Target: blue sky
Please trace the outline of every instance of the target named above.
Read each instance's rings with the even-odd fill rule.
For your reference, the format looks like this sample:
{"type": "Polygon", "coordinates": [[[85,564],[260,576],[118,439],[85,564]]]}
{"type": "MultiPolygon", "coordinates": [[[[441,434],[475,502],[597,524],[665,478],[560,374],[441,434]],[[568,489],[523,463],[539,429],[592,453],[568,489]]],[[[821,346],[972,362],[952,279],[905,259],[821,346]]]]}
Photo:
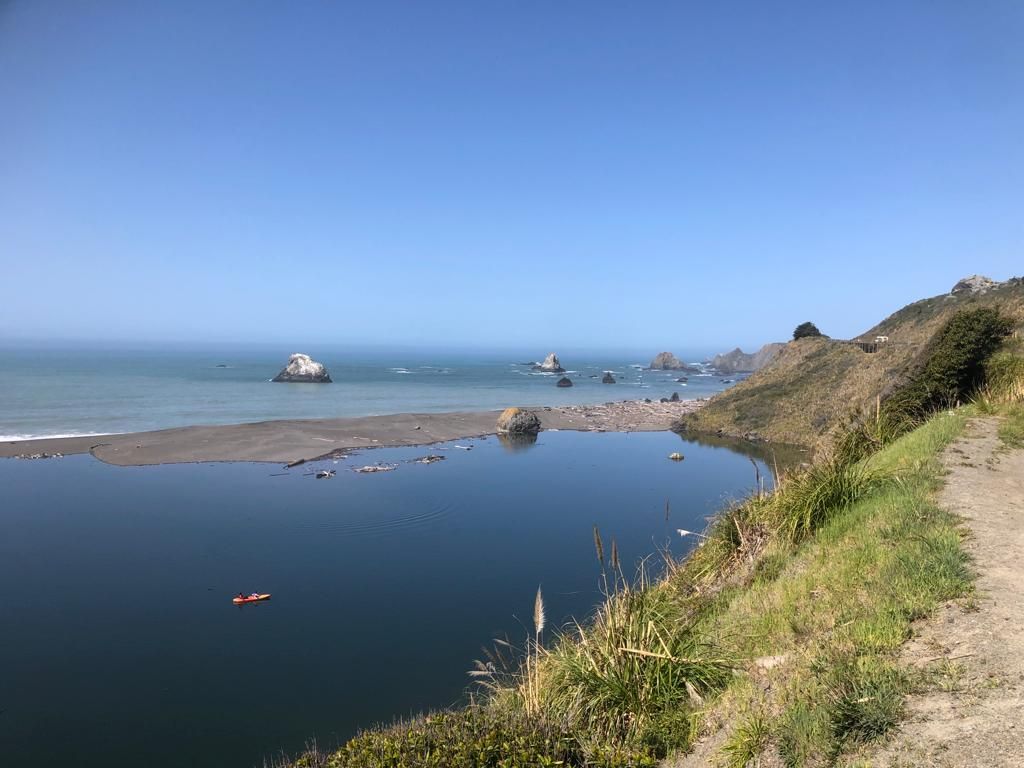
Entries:
{"type": "Polygon", "coordinates": [[[671,348],[748,346],[785,337],[806,318],[834,336],[854,335],[909,301],[947,291],[960,276],[978,272],[1000,279],[1024,272],[1024,6],[1019,2],[475,2],[26,2],[0,2],[0,338],[280,341],[503,347],[671,348]]]}

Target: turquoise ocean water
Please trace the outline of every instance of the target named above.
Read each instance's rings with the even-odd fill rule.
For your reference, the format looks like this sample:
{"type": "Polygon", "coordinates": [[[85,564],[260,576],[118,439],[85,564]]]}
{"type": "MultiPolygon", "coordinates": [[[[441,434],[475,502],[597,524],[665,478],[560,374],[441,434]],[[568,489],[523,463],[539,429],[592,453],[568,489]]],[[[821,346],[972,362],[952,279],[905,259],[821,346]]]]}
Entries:
{"type": "MultiPolygon", "coordinates": [[[[644,370],[658,349],[634,354],[558,352],[573,388],[556,388],[557,375],[534,372],[522,362],[541,359],[549,350],[515,353],[492,353],[400,351],[353,352],[331,348],[239,347],[153,348],[27,347],[0,348],[0,440],[137,431],[201,424],[225,424],[280,419],[346,417],[394,413],[497,409],[513,405],[554,405],[597,403],[613,400],[667,397],[677,391],[681,398],[707,397],[729,385],[718,376],[644,370]],[[324,385],[270,383],[292,352],[305,352],[326,365],[335,383],[324,385]],[[613,370],[618,384],[601,384],[601,374],[613,370]],[[688,382],[675,381],[686,374],[688,382]]],[[[685,362],[700,362],[711,351],[675,351],[685,362]]]]}

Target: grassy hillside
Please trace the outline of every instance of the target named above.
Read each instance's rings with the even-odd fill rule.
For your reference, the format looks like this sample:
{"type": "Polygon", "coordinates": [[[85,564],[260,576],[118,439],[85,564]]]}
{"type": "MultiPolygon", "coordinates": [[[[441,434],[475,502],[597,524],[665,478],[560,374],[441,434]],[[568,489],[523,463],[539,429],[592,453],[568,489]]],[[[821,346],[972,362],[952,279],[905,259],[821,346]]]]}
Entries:
{"type": "MultiPolygon", "coordinates": [[[[311,751],[292,764],[296,768],[399,768],[571,766],[601,768],[768,764],[807,768],[849,764],[849,756],[889,732],[901,717],[906,694],[930,678],[901,664],[897,649],[909,637],[911,623],[949,599],[970,599],[972,581],[957,520],[936,506],[932,495],[941,480],[940,450],[961,431],[970,411],[1006,414],[1003,438],[1009,446],[1021,441],[1024,370],[1020,339],[1006,339],[1014,321],[992,309],[970,304],[928,335],[919,359],[907,363],[908,374],[875,417],[847,427],[834,450],[784,475],[773,494],[756,494],[716,516],[683,562],[667,559],[661,577],[624,575],[614,541],[605,542],[594,529],[595,558],[606,593],[590,619],[550,632],[538,589],[532,628],[518,649],[501,642],[471,673],[480,685],[473,705],[365,732],[330,753],[311,751]],[[949,409],[947,400],[970,400],[970,407],[949,409]]],[[[828,343],[814,340],[793,345],[811,355],[828,343]]]]}
{"type": "Polygon", "coordinates": [[[881,345],[876,353],[866,353],[855,345],[822,338],[810,338],[788,343],[775,362],[715,398],[704,409],[680,421],[678,429],[816,447],[828,443],[849,416],[872,411],[878,398],[901,383],[931,338],[958,310],[982,306],[996,306],[1024,327],[1024,282],[1010,281],[984,293],[937,296],[907,305],[853,341],[871,341],[878,335],[889,335],[890,343],[881,345]]]}

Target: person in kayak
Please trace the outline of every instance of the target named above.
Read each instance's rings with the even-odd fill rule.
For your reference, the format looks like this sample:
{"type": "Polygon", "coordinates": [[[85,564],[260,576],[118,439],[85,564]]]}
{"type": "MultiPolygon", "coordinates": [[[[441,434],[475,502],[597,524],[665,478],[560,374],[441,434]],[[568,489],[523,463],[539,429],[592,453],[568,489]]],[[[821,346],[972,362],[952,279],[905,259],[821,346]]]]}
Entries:
{"type": "Polygon", "coordinates": [[[244,593],[240,592],[239,592],[237,597],[239,598],[237,599],[245,599],[245,597],[244,593]]]}

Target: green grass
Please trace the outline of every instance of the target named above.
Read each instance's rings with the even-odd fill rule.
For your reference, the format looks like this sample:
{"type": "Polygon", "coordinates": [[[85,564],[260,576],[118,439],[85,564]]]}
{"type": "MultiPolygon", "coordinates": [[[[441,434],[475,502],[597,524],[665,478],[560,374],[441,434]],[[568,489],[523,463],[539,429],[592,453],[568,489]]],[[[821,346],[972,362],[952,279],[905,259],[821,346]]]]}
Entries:
{"type": "Polygon", "coordinates": [[[863,744],[884,736],[901,717],[904,697],[920,680],[898,664],[898,648],[910,635],[912,621],[929,614],[940,602],[970,593],[971,577],[956,520],[936,506],[932,498],[941,476],[938,453],[962,430],[966,417],[961,411],[939,415],[858,463],[835,457],[789,475],[775,494],[749,500],[722,513],[709,528],[701,546],[657,583],[626,580],[620,571],[614,544],[609,562],[595,531],[595,543],[606,583],[605,598],[590,619],[566,631],[544,648],[529,637],[522,664],[487,673],[482,704],[363,733],[332,754],[306,754],[295,766],[346,768],[459,765],[501,768],[554,765],[606,767],[653,766],[668,753],[687,750],[704,729],[727,728],[717,760],[727,766],[742,766],[771,749],[790,766],[826,766],[863,744]]]}
{"type": "Polygon", "coordinates": [[[761,684],[737,687],[738,695],[724,695],[703,714],[708,722],[735,723],[721,754],[725,765],[742,765],[741,758],[752,759],[751,745],[776,748],[788,766],[828,765],[848,750],[885,735],[900,718],[905,694],[915,686],[915,676],[900,668],[897,651],[911,633],[911,621],[927,615],[943,601],[970,593],[971,577],[956,520],[936,506],[932,497],[942,472],[936,456],[962,429],[964,416],[942,414],[876,454],[861,471],[888,479],[863,490],[856,499],[823,518],[814,536],[795,546],[785,538],[774,539],[747,587],[721,592],[716,605],[705,613],[693,632],[736,658],[748,659],[748,673],[761,684]],[[755,660],[771,656],[785,661],[762,671],[755,660]],[[759,725],[752,734],[748,712],[757,712],[759,725]]]}
{"type": "Polygon", "coordinates": [[[1024,404],[1018,404],[1011,406],[1006,406],[1002,409],[1004,415],[999,427],[998,434],[1005,445],[1010,448],[1024,448],[1024,404]]]}

